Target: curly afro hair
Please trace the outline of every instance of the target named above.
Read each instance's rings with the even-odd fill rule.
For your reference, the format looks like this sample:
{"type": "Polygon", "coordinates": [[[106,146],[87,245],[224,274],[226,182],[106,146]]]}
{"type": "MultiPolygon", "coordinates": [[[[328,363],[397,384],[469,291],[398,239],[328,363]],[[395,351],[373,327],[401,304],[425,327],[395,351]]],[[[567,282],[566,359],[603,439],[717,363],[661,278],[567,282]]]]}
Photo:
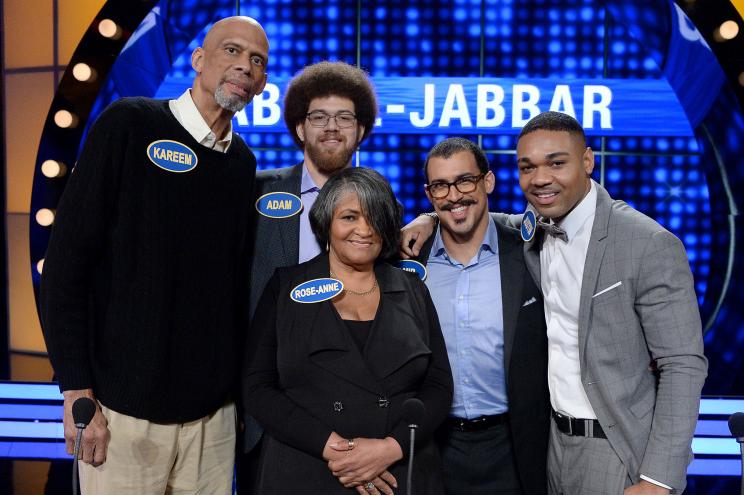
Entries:
{"type": "Polygon", "coordinates": [[[300,148],[304,148],[304,143],[300,140],[296,130],[297,124],[302,122],[306,117],[310,102],[315,98],[335,96],[345,97],[353,101],[358,124],[364,126],[364,133],[360,142],[364,141],[371,132],[377,115],[378,107],[374,88],[367,74],[364,70],[340,61],[333,62],[323,61],[318,63],[307,66],[290,81],[284,99],[284,117],[285,123],[294,140],[300,148]]]}

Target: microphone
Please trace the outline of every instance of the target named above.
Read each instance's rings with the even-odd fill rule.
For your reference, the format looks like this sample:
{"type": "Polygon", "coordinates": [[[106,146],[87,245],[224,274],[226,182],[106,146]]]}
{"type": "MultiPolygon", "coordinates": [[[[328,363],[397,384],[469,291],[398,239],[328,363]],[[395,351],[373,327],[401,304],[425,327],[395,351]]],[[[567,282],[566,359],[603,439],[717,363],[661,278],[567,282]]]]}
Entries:
{"type": "Polygon", "coordinates": [[[742,468],[742,473],[743,477],[741,483],[740,493],[744,495],[744,413],[738,412],[731,415],[728,421],[729,429],[732,435],[740,445],[742,468]]]}
{"type": "Polygon", "coordinates": [[[72,406],[72,411],[73,419],[77,432],[74,447],[74,453],[72,477],[72,493],[76,495],[78,492],[78,459],[81,439],[83,431],[91,421],[96,411],[96,405],[92,399],[85,397],[76,399],[72,406]]]}
{"type": "Polygon", "coordinates": [[[426,414],[426,408],[422,401],[416,398],[409,398],[404,401],[402,406],[403,412],[403,418],[408,424],[410,431],[410,438],[409,455],[407,475],[407,495],[413,495],[412,488],[412,474],[414,455],[415,434],[416,430],[423,421],[426,414]]]}

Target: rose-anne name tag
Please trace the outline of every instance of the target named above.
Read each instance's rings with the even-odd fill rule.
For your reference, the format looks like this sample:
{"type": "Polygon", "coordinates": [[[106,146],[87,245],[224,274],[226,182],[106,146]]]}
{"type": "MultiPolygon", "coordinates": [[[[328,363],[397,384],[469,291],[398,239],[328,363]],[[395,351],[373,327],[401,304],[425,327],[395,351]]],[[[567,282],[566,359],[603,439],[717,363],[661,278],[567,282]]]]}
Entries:
{"type": "Polygon", "coordinates": [[[536,230],[537,225],[535,213],[531,210],[527,210],[524,214],[521,222],[521,226],[520,230],[522,239],[526,242],[531,241],[534,237],[536,230]]]}
{"type": "Polygon", "coordinates": [[[396,265],[396,267],[405,271],[409,272],[414,273],[423,281],[425,281],[428,275],[426,267],[421,263],[414,260],[400,260],[396,265]]]}
{"type": "Polygon", "coordinates": [[[302,210],[302,202],[300,198],[293,194],[285,192],[272,192],[263,195],[257,200],[255,205],[258,212],[263,215],[270,218],[287,218],[295,215],[302,210]]]}
{"type": "Polygon", "coordinates": [[[331,299],[342,292],[344,287],[342,281],[332,278],[320,278],[304,282],[291,289],[290,296],[293,301],[300,303],[316,303],[325,301],[331,299]]]}

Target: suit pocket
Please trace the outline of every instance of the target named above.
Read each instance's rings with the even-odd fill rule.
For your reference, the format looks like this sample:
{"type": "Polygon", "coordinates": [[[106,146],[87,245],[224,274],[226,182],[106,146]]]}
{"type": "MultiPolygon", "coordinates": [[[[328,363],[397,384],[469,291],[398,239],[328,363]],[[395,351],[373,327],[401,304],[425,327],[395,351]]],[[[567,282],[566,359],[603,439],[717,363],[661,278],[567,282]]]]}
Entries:
{"type": "Polygon", "coordinates": [[[655,404],[655,398],[656,398],[654,393],[648,393],[644,398],[630,406],[629,409],[630,411],[636,418],[641,419],[648,415],[653,409],[655,404]]]}

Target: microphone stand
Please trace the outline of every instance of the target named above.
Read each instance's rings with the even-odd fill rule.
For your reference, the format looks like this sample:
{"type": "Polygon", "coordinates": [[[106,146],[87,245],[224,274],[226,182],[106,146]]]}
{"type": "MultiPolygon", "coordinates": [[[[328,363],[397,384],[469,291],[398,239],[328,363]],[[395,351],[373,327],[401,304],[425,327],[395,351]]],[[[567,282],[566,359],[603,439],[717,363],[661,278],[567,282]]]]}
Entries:
{"type": "Polygon", "coordinates": [[[77,432],[74,447],[74,454],[72,476],[72,495],[78,495],[78,461],[80,445],[81,440],[83,431],[86,426],[87,425],[80,423],[76,424],[77,432]]]}
{"type": "Polygon", "coordinates": [[[413,495],[412,488],[412,474],[414,455],[415,434],[418,427],[418,425],[414,424],[409,424],[410,434],[409,459],[407,473],[407,478],[406,482],[407,490],[407,495],[413,495]]]}

